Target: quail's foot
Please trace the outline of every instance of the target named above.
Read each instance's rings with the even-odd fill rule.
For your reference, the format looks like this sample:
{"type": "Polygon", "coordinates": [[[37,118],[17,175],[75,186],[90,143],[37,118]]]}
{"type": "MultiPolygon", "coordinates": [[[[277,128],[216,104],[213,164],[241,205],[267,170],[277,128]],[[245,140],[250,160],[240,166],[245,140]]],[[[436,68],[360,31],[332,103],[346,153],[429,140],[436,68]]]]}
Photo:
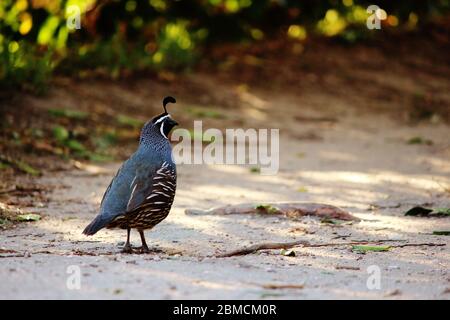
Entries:
{"type": "Polygon", "coordinates": [[[124,246],[122,250],[122,253],[126,253],[130,254],[133,253],[133,250],[130,244],[128,244],[124,246]]]}
{"type": "Polygon", "coordinates": [[[140,248],[140,252],[144,254],[148,254],[154,252],[152,251],[147,247],[148,248],[140,248]]]}
{"type": "Polygon", "coordinates": [[[147,245],[143,246],[145,245],[142,246],[138,248],[136,249],[138,249],[140,253],[145,254],[151,253],[155,251],[149,249],[147,245]]]}

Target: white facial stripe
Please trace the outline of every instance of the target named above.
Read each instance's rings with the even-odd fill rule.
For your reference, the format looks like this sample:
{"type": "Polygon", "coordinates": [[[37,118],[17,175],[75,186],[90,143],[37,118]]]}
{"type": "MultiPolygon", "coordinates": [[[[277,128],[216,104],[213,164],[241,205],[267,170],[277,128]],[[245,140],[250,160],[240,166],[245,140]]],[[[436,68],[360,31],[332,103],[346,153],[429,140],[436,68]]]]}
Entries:
{"type": "Polygon", "coordinates": [[[155,123],[156,124],[157,124],[167,118],[170,117],[170,114],[167,115],[158,119],[155,123]]]}
{"type": "Polygon", "coordinates": [[[168,139],[166,135],[165,136],[163,128],[164,126],[164,121],[161,125],[160,130],[160,132],[163,136],[164,137],[167,139],[168,139]]]}

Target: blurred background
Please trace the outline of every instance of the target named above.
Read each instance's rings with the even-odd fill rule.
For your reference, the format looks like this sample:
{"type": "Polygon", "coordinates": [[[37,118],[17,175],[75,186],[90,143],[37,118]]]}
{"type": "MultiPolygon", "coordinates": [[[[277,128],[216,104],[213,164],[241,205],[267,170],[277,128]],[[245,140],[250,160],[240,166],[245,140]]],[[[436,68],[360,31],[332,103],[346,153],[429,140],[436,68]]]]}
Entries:
{"type": "MultiPolygon", "coordinates": [[[[175,114],[189,129],[192,119],[202,119],[210,126],[282,127],[295,137],[314,139],[321,135],[315,132],[296,132],[297,124],[332,123],[336,117],[355,111],[366,114],[382,110],[407,124],[427,121],[433,123],[448,123],[450,118],[448,90],[449,86],[449,57],[450,1],[368,1],[346,0],[295,1],[285,0],[190,0],[176,1],[150,0],[2,0],[0,4],[0,140],[0,151],[4,171],[35,173],[48,166],[47,158],[107,161],[124,158],[134,146],[142,124],[160,109],[161,98],[169,93],[177,96],[183,108],[174,107],[175,114]],[[375,16],[379,21],[379,28],[368,28],[367,21],[375,16]],[[366,10],[373,3],[380,9],[373,12],[366,10]],[[22,157],[29,158],[25,163],[17,162],[22,157]]],[[[419,137],[411,142],[426,143],[427,139],[419,137]]]]}
{"type": "MultiPolygon", "coordinates": [[[[188,70],[206,60],[225,68],[232,64],[232,60],[213,56],[211,50],[226,43],[247,47],[257,44],[263,50],[279,52],[279,42],[289,42],[292,52],[301,54],[304,44],[318,37],[330,37],[344,44],[351,45],[381,36],[385,38],[387,32],[395,34],[419,31],[432,25],[435,31],[428,36],[448,42],[447,30],[437,30],[448,26],[449,0],[419,1],[377,1],[383,33],[367,29],[366,22],[370,14],[365,10],[374,1],[340,0],[300,1],[278,0],[187,0],[179,1],[145,0],[141,1],[131,0],[2,0],[0,6],[0,83],[3,89],[27,89],[41,92],[47,89],[48,83],[54,73],[82,77],[91,72],[116,79],[134,72],[167,70],[176,71],[188,70]]],[[[252,57],[246,57],[249,64],[258,64],[261,52],[252,57]]]]}

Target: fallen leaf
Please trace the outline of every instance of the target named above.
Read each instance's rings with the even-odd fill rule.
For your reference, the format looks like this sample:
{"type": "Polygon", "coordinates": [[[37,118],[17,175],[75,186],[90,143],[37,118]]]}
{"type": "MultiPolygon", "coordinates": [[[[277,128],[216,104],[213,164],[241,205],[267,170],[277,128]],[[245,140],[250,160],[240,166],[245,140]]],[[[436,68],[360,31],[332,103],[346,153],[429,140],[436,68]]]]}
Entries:
{"type": "Polygon", "coordinates": [[[432,211],[438,215],[449,215],[450,217],[450,208],[437,208],[432,211]]]}
{"type": "Polygon", "coordinates": [[[285,256],[294,257],[296,256],[296,252],[293,250],[281,249],[280,252],[281,255],[285,256]]]}
{"type": "Polygon", "coordinates": [[[433,231],[433,235],[437,235],[450,236],[450,231],[433,231]]]}
{"type": "Polygon", "coordinates": [[[261,286],[265,289],[303,289],[305,285],[301,284],[265,284],[261,286]]]}
{"type": "Polygon", "coordinates": [[[359,267],[347,266],[341,266],[339,265],[335,267],[338,270],[360,270],[360,268],[359,267]]]}
{"type": "Polygon", "coordinates": [[[412,208],[405,213],[405,216],[427,216],[431,215],[438,216],[449,216],[450,214],[450,208],[438,208],[430,209],[419,206],[417,206],[412,208]]]}
{"type": "Polygon", "coordinates": [[[37,176],[40,175],[40,171],[34,168],[30,165],[22,161],[17,161],[15,164],[16,166],[19,170],[24,172],[33,176],[37,176]]]}
{"type": "Polygon", "coordinates": [[[274,297],[281,297],[284,295],[280,293],[278,293],[265,292],[261,294],[260,297],[262,299],[274,297]]]}
{"type": "Polygon", "coordinates": [[[59,142],[61,143],[69,138],[69,131],[65,128],[61,126],[55,126],[52,131],[53,133],[54,138],[59,142]]]}
{"type": "Polygon", "coordinates": [[[83,144],[82,144],[76,140],[72,139],[64,142],[65,145],[70,149],[74,151],[81,152],[87,151],[86,150],[86,149],[83,144]]]}
{"type": "Polygon", "coordinates": [[[415,144],[421,144],[432,145],[433,143],[433,141],[429,139],[425,139],[421,137],[417,136],[418,137],[413,137],[408,140],[407,143],[408,144],[412,145],[415,144]]]}
{"type": "Polygon", "coordinates": [[[0,163],[0,170],[9,168],[12,167],[8,164],[1,162],[0,163]]]}
{"type": "Polygon", "coordinates": [[[21,214],[23,215],[18,215],[16,218],[17,221],[23,221],[21,222],[28,221],[39,221],[41,218],[42,217],[38,214],[21,214]]]}
{"type": "Polygon", "coordinates": [[[43,151],[58,155],[59,155],[63,154],[63,150],[61,148],[55,147],[49,143],[48,143],[44,141],[33,141],[32,144],[33,149],[40,151],[43,151]]]}
{"type": "Polygon", "coordinates": [[[255,206],[255,209],[258,210],[258,213],[263,213],[274,214],[279,212],[279,209],[271,205],[265,204],[259,204],[255,206]]]}
{"type": "Polygon", "coordinates": [[[36,176],[40,175],[40,171],[34,168],[25,162],[18,160],[12,159],[11,157],[0,155],[0,163],[5,163],[12,166],[21,171],[31,175],[36,176]]]}
{"type": "Polygon", "coordinates": [[[417,206],[408,210],[404,215],[407,216],[426,216],[433,212],[433,209],[429,209],[418,206],[417,206]]]}
{"type": "Polygon", "coordinates": [[[122,293],[124,291],[121,289],[115,289],[113,292],[113,294],[117,295],[122,293]]]}
{"type": "Polygon", "coordinates": [[[390,291],[385,294],[386,297],[390,296],[394,296],[401,295],[402,293],[399,289],[395,289],[395,290],[390,291]]]}
{"type": "Polygon", "coordinates": [[[10,249],[8,249],[0,248],[0,254],[7,253],[17,253],[17,251],[10,249]]]}
{"type": "MultiPolygon", "coordinates": [[[[344,220],[347,225],[355,221],[360,221],[359,219],[341,208],[330,205],[317,203],[295,202],[272,202],[263,204],[259,209],[264,209],[264,207],[271,206],[280,211],[272,213],[283,214],[289,218],[296,219],[305,216],[315,216],[323,219],[326,218],[340,220],[344,220]]],[[[229,205],[213,208],[207,210],[193,209],[185,209],[186,214],[200,215],[211,214],[225,215],[232,214],[244,214],[261,213],[261,211],[256,208],[259,206],[252,203],[241,203],[243,204],[229,205]]]]}
{"type": "Polygon", "coordinates": [[[358,245],[354,245],[353,247],[352,245],[352,250],[359,253],[364,253],[370,251],[377,252],[381,252],[390,251],[388,250],[392,247],[388,246],[374,246],[358,245]]]}
{"type": "Polygon", "coordinates": [[[260,173],[260,168],[258,167],[251,167],[250,170],[251,173],[260,173]]]}

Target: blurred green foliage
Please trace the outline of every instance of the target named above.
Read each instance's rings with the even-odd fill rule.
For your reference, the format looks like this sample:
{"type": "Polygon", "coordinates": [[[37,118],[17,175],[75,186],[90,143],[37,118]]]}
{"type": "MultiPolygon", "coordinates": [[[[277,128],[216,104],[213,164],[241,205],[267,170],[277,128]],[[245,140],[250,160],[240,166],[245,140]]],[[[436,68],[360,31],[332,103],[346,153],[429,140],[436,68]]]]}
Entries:
{"type": "MultiPolygon", "coordinates": [[[[124,72],[140,70],[157,70],[162,69],[181,70],[194,64],[199,57],[207,54],[206,46],[226,41],[261,41],[268,37],[284,36],[294,41],[303,41],[312,33],[341,38],[350,43],[369,36],[370,32],[366,27],[366,20],[369,15],[365,9],[374,1],[340,0],[194,0],[171,1],[155,0],[0,0],[0,88],[22,88],[42,91],[55,69],[71,74],[82,73],[86,70],[103,72],[113,77],[118,77],[124,72]]],[[[405,30],[412,30],[441,15],[449,14],[450,0],[397,1],[381,0],[376,3],[387,14],[382,28],[401,28],[405,30]]]]}

